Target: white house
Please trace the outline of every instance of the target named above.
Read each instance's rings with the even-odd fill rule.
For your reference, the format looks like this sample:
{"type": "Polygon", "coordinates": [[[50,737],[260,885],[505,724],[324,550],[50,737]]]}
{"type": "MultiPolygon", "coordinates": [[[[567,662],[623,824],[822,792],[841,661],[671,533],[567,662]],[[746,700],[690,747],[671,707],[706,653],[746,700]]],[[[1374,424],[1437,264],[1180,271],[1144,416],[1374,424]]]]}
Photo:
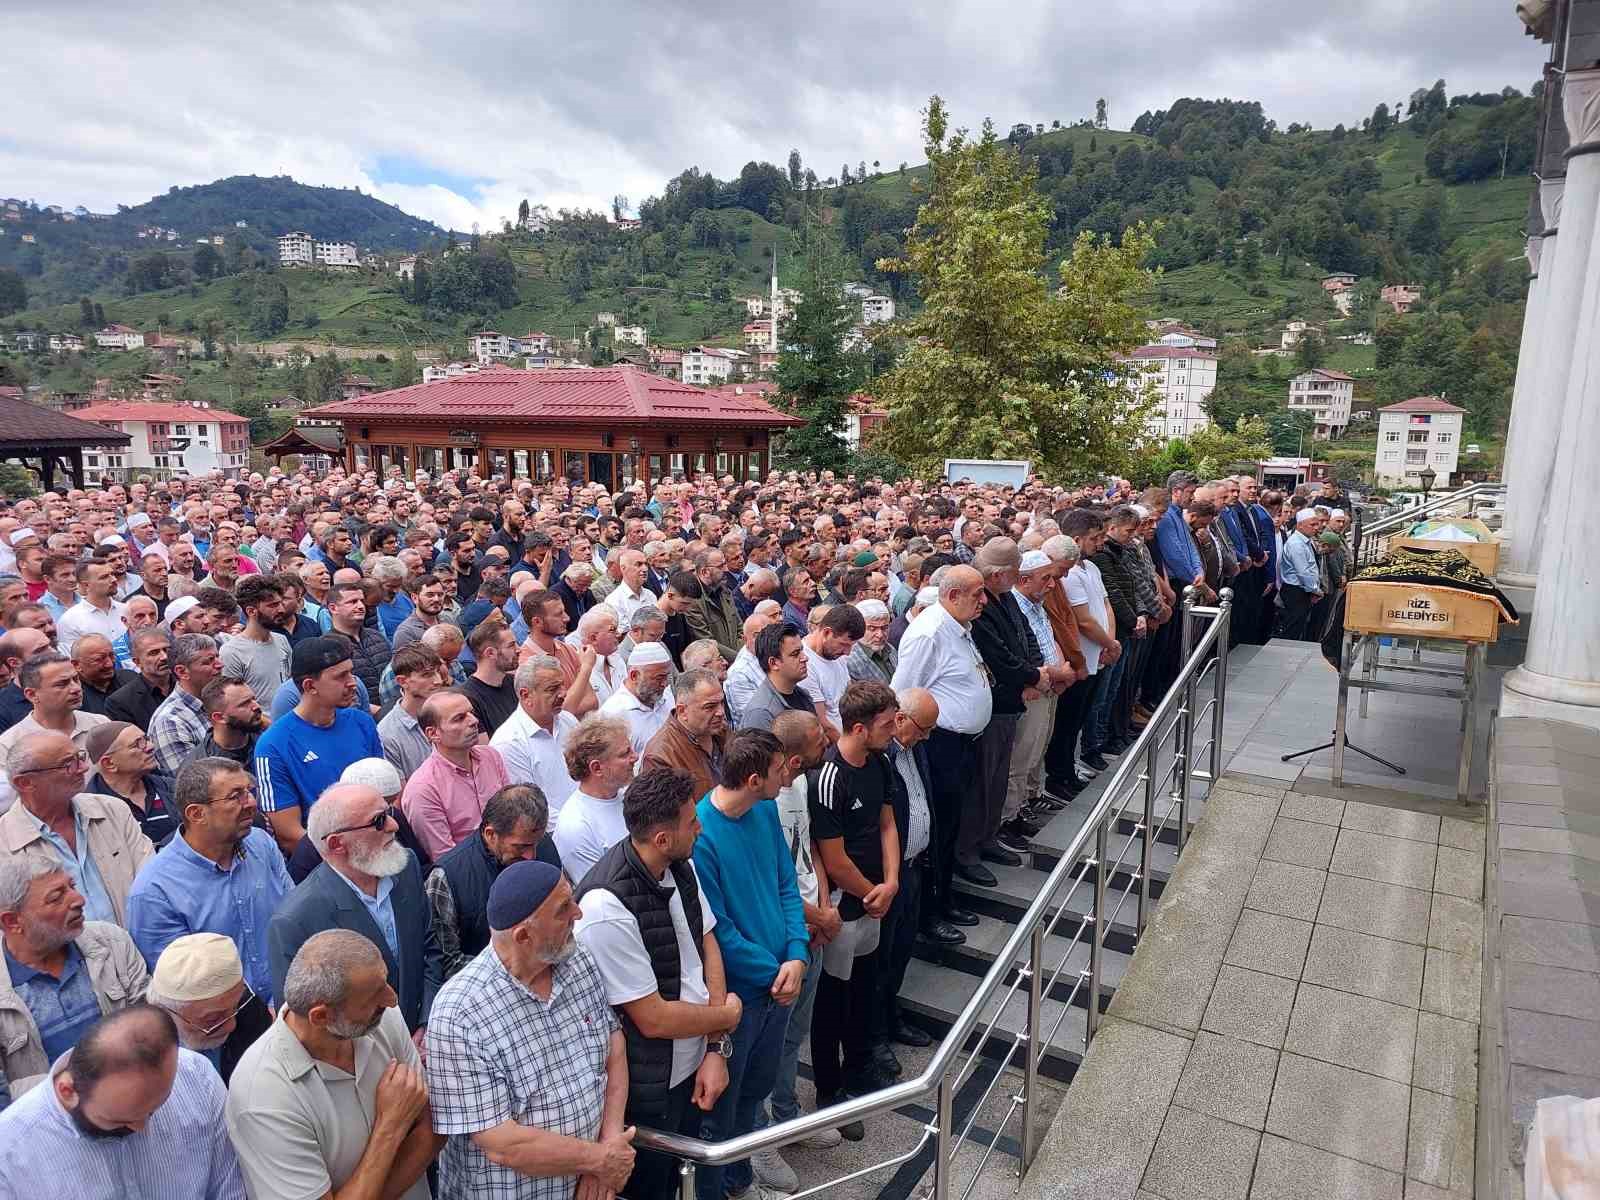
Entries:
{"type": "Polygon", "coordinates": [[[553,338],[549,334],[541,332],[531,332],[518,339],[513,339],[516,343],[516,352],[525,355],[548,355],[552,349],[553,338]]]}
{"type": "Polygon", "coordinates": [[[727,382],[734,364],[734,352],[716,348],[698,347],[684,352],[682,358],[682,382],[698,386],[712,386],[727,382]]]}
{"type": "Polygon", "coordinates": [[[143,348],[145,344],[145,336],[142,332],[121,324],[112,324],[94,334],[98,348],[125,351],[143,348]]]}
{"type": "Polygon", "coordinates": [[[603,311],[597,313],[595,317],[595,325],[602,327],[614,327],[618,321],[615,313],[603,311]]]}
{"type": "Polygon", "coordinates": [[[1281,336],[1280,347],[1283,351],[1293,350],[1307,333],[1317,332],[1316,327],[1303,320],[1297,319],[1288,322],[1285,327],[1281,336]]]}
{"type": "Polygon", "coordinates": [[[1425,466],[1435,471],[1435,487],[1447,487],[1456,471],[1462,442],[1464,410],[1435,396],[1422,396],[1386,406],[1378,412],[1378,435],[1374,473],[1377,484],[1393,486],[1420,486],[1419,474],[1425,466]]]}
{"type": "Polygon", "coordinates": [[[648,345],[647,329],[643,326],[633,326],[617,325],[613,327],[614,342],[618,345],[634,345],[642,348],[648,345]]]}
{"type": "Polygon", "coordinates": [[[1155,344],[1187,349],[1214,350],[1218,347],[1215,339],[1180,327],[1171,329],[1156,339],[1155,344]]]}
{"type": "Polygon", "coordinates": [[[318,265],[336,269],[357,268],[360,264],[359,252],[356,244],[352,242],[317,241],[314,248],[314,259],[318,265]]]}
{"type": "Polygon", "coordinates": [[[394,273],[396,277],[409,280],[414,278],[415,267],[417,259],[414,255],[401,258],[397,263],[394,273]]]}
{"type": "Polygon", "coordinates": [[[1133,352],[1131,361],[1141,368],[1141,375],[1134,383],[1136,387],[1146,383],[1153,384],[1158,396],[1158,405],[1149,417],[1148,427],[1151,436],[1162,441],[1189,436],[1211,423],[1204,404],[1216,385],[1218,360],[1216,355],[1196,349],[1155,344],[1143,346],[1133,352]]]}
{"type": "Polygon", "coordinates": [[[481,331],[470,336],[467,343],[469,352],[479,363],[486,364],[491,362],[508,360],[520,352],[517,344],[518,340],[494,331],[481,331]]]}
{"type": "Polygon", "coordinates": [[[746,348],[759,351],[767,348],[771,340],[771,326],[769,321],[763,320],[757,320],[745,324],[743,328],[743,337],[746,348]]]}
{"type": "Polygon", "coordinates": [[[861,303],[863,324],[885,323],[893,320],[895,316],[895,303],[892,298],[879,294],[872,294],[862,299],[861,303]]]}
{"type": "Polygon", "coordinates": [[[49,338],[49,349],[54,352],[81,352],[84,348],[84,343],[81,337],[75,334],[51,334],[49,338]]]}
{"type": "Polygon", "coordinates": [[[452,362],[444,365],[427,364],[422,369],[422,382],[426,384],[445,379],[457,378],[466,374],[477,373],[483,369],[479,363],[452,362]]]}
{"type": "Polygon", "coordinates": [[[1314,422],[1314,437],[1323,440],[1341,435],[1350,422],[1354,378],[1341,372],[1319,368],[1294,376],[1289,383],[1288,404],[1291,411],[1307,413],[1314,422]]]}
{"type": "Polygon", "coordinates": [[[745,306],[749,317],[753,319],[762,317],[766,314],[767,302],[765,298],[761,296],[741,297],[741,301],[745,306]]]}
{"type": "Polygon", "coordinates": [[[247,471],[250,446],[249,421],[240,415],[202,405],[120,401],[89,406],[72,414],[79,419],[96,422],[131,435],[131,446],[108,455],[103,451],[85,451],[85,469],[98,474],[108,469],[126,479],[143,472],[159,478],[220,472],[232,479],[247,471]]]}
{"type": "Polygon", "coordinates": [[[278,249],[282,266],[312,266],[315,260],[316,241],[311,234],[301,231],[295,231],[278,236],[278,249]]]}

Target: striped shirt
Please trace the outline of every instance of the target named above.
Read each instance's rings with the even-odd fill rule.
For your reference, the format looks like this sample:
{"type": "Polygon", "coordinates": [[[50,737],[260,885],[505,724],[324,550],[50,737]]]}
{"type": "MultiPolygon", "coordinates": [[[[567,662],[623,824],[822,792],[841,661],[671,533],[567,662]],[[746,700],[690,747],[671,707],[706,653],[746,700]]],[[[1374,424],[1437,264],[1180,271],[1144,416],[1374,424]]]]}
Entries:
{"type": "MultiPolygon", "coordinates": [[[[82,1200],[101,1197],[149,1200],[246,1200],[236,1156],[223,1119],[226,1091],[217,1072],[203,1055],[179,1048],[177,1073],[169,1096],[140,1131],[124,1137],[90,1138],[81,1133],[59,1102],[54,1086],[36,1086],[0,1113],[0,1200],[82,1200]]],[[[59,1059],[52,1075],[64,1065],[59,1059]]]]}

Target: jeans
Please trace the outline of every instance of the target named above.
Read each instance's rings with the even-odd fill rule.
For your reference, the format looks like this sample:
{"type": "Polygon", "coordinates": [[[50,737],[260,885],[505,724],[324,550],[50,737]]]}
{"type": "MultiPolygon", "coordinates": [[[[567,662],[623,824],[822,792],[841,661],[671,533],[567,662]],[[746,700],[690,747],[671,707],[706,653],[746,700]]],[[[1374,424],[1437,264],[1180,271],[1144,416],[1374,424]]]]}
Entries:
{"type": "MultiPolygon", "coordinates": [[[[773,1122],[786,1121],[801,1114],[795,1090],[799,1052],[811,1029],[813,1007],[822,971],[820,950],[814,948],[799,997],[791,1007],[776,1078],[772,1089],[770,1106],[773,1122]]],[[[764,1128],[768,1122],[763,1119],[758,1127],[764,1128]]]]}
{"type": "Polygon", "coordinates": [[[1123,654],[1108,668],[1102,663],[1096,678],[1097,686],[1083,728],[1082,738],[1084,758],[1097,754],[1110,738],[1112,707],[1117,695],[1126,659],[1127,644],[1122,642],[1123,654]]]}
{"type": "Polygon", "coordinates": [[[1087,712],[1098,684],[1098,676],[1090,676],[1071,686],[1058,700],[1054,724],[1045,751],[1045,780],[1047,785],[1059,789],[1077,781],[1076,760],[1079,739],[1087,712]]]}
{"type": "MultiPolygon", "coordinates": [[[[733,1033],[734,1053],[728,1064],[729,1084],[710,1113],[703,1116],[701,1137],[708,1141],[721,1141],[753,1131],[776,1077],[791,1009],[780,1005],[768,994],[746,1000],[740,1022],[733,1033]]],[[[723,1200],[726,1195],[745,1191],[753,1184],[753,1169],[748,1158],[720,1166],[703,1166],[697,1171],[696,1188],[698,1200],[723,1200]]]]}

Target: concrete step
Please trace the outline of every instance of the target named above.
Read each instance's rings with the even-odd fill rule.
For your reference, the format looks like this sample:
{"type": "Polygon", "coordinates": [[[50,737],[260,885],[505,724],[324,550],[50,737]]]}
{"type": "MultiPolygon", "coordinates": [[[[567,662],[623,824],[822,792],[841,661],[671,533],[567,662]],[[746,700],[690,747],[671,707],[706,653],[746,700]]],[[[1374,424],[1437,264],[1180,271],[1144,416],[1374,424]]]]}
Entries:
{"type": "MultiPolygon", "coordinates": [[[[957,876],[953,880],[953,889],[962,906],[1014,926],[1035,898],[1048,877],[1045,873],[1029,866],[1014,867],[986,864],[997,878],[997,886],[990,889],[968,883],[957,876]]],[[[1127,885],[1124,880],[1108,886],[1108,901],[1114,914],[1107,932],[1106,944],[1120,952],[1131,953],[1137,928],[1137,893],[1130,893],[1118,909],[1122,888],[1127,885]]],[[[1069,883],[1062,886],[1051,911],[1061,907],[1080,918],[1092,911],[1094,895],[1093,872],[1086,872],[1082,882],[1075,889],[1069,883]],[[1061,900],[1063,894],[1067,898],[1063,907],[1061,900]]],[[[1066,933],[1067,916],[1057,928],[1066,933]]]]}
{"type": "MultiPolygon", "coordinates": [[[[909,966],[901,999],[902,1011],[938,1037],[946,1034],[976,990],[980,978],[913,959],[909,966]]],[[[1041,1008],[1041,1037],[1045,1041],[1039,1069],[1049,1077],[1068,1082],[1083,1057],[1087,1010],[1046,996],[1041,1008]]],[[[1002,988],[988,1003],[966,1049],[979,1048],[986,1057],[1002,1059],[1015,1043],[1015,1035],[1026,1028],[1027,991],[1020,987],[1013,993],[1002,988]],[[1006,1005],[993,1033],[984,1038],[984,1031],[1001,1005],[1006,1005]]],[[[1022,1067],[1022,1052],[1019,1048],[1010,1061],[1013,1067],[1022,1067]]]]}
{"type": "MultiPolygon", "coordinates": [[[[1080,941],[1075,939],[1080,921],[1072,917],[1063,917],[1055,933],[1045,938],[1046,982],[1055,974],[1056,982],[1051,994],[1056,999],[1086,1006],[1088,1002],[1087,986],[1075,989],[1079,972],[1088,970],[1090,957],[1089,930],[1080,941]],[[1056,973],[1064,957],[1067,965],[1056,973]]],[[[929,965],[948,968],[980,976],[988,971],[1015,929],[1014,923],[983,916],[978,925],[963,930],[968,939],[964,945],[923,952],[918,956],[929,965]]],[[[1127,954],[1107,948],[1103,955],[1100,993],[1102,1009],[1107,1005],[1131,958],[1127,954]]],[[[1025,946],[1023,952],[1015,961],[1020,964],[1027,959],[1025,946]]]]}

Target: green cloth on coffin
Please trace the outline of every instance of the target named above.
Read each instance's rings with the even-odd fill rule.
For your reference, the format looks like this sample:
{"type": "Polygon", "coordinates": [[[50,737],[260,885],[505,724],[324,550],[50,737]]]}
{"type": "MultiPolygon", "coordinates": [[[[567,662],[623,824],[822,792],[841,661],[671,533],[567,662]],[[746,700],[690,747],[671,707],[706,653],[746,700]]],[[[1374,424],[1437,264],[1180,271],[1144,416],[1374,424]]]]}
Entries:
{"type": "Polygon", "coordinates": [[[1472,564],[1460,551],[1448,548],[1432,549],[1407,547],[1395,549],[1355,573],[1350,582],[1378,582],[1408,584],[1459,591],[1494,600],[1501,610],[1502,619],[1515,623],[1520,619],[1515,607],[1486,574],[1472,564]]]}

